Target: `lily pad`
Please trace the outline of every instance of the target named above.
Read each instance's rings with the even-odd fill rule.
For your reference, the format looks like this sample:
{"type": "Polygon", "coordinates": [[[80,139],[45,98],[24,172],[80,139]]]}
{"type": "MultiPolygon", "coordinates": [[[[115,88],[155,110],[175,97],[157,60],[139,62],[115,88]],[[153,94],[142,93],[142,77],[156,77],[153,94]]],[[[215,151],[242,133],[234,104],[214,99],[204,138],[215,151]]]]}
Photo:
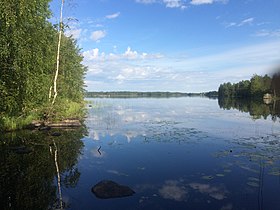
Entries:
{"type": "Polygon", "coordinates": [[[215,177],[211,176],[207,176],[209,175],[205,176],[202,176],[202,179],[209,180],[211,180],[215,177]]]}
{"type": "Polygon", "coordinates": [[[252,187],[259,187],[259,183],[253,182],[247,182],[247,186],[248,185],[252,187]]]}
{"type": "Polygon", "coordinates": [[[270,174],[268,175],[279,176],[280,176],[280,171],[273,171],[268,173],[270,174]]]}
{"type": "Polygon", "coordinates": [[[248,180],[254,182],[258,182],[261,181],[257,178],[253,177],[249,177],[248,180]]]}

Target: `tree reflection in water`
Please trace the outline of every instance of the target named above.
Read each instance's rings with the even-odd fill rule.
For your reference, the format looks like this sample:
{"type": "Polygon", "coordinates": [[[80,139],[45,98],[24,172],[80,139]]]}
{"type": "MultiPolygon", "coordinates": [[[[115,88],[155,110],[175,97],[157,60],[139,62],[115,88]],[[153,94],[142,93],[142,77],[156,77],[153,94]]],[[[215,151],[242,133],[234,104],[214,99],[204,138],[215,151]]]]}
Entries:
{"type": "Polygon", "coordinates": [[[29,131],[21,131],[14,133],[8,133],[0,137],[0,159],[1,163],[0,174],[1,179],[0,184],[0,203],[1,209],[54,209],[57,203],[56,194],[58,189],[59,195],[59,209],[65,206],[62,200],[61,187],[75,187],[79,179],[80,175],[76,165],[83,146],[82,138],[86,131],[83,127],[82,129],[58,131],[63,135],[56,137],[52,137],[49,132],[29,131]],[[57,176],[57,184],[53,181],[57,176]]]}
{"type": "Polygon", "coordinates": [[[276,121],[278,117],[279,119],[280,117],[280,101],[272,101],[268,104],[261,100],[253,100],[237,98],[219,98],[218,102],[220,107],[221,108],[229,110],[230,109],[236,109],[242,112],[247,112],[255,119],[260,119],[262,116],[265,120],[266,119],[270,116],[273,121],[276,121]]]}

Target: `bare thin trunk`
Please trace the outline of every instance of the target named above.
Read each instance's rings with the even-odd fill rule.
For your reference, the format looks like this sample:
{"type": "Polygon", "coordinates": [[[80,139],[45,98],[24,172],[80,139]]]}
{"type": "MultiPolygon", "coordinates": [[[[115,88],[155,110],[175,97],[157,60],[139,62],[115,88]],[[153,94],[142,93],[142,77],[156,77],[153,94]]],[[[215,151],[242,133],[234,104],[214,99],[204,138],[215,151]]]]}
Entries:
{"type": "Polygon", "coordinates": [[[52,86],[50,86],[49,93],[49,102],[51,100],[52,92],[52,86]]]}
{"type": "Polygon", "coordinates": [[[57,81],[59,70],[59,64],[60,52],[61,40],[62,34],[63,14],[63,10],[64,0],[61,1],[60,18],[59,31],[59,35],[57,51],[56,68],[56,70],[53,84],[53,88],[54,94],[52,104],[54,104],[57,96],[57,81]]]}
{"type": "Polygon", "coordinates": [[[57,147],[55,143],[55,141],[53,141],[55,148],[55,163],[57,175],[57,181],[58,189],[59,197],[59,201],[60,209],[63,209],[63,202],[62,198],[61,185],[60,173],[59,168],[58,162],[57,147]]]}

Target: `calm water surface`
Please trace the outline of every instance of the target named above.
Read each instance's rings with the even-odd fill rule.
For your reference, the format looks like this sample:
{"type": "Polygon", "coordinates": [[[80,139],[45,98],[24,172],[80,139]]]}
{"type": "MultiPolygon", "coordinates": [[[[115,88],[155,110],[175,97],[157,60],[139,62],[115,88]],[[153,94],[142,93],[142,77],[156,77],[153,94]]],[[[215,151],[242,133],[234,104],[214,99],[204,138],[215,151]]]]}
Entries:
{"type": "Polygon", "coordinates": [[[4,209],[47,209],[59,208],[59,188],[57,182],[57,169],[54,156],[56,150],[60,170],[61,188],[61,195],[64,207],[68,209],[123,210],[144,209],[185,209],[234,210],[251,209],[280,210],[280,126],[279,119],[273,122],[270,118],[254,120],[249,114],[235,110],[224,110],[219,108],[217,100],[198,98],[142,99],[87,99],[93,102],[88,108],[88,116],[86,120],[87,129],[80,132],[74,131],[63,131],[61,136],[53,137],[50,132],[31,132],[31,137],[26,138],[26,134],[10,134],[1,140],[1,204],[4,209]],[[103,200],[96,198],[91,189],[95,184],[104,179],[112,180],[120,184],[129,186],[136,192],[133,196],[121,198],[103,200]],[[14,148],[23,145],[33,150],[27,154],[17,154],[14,148]]]}

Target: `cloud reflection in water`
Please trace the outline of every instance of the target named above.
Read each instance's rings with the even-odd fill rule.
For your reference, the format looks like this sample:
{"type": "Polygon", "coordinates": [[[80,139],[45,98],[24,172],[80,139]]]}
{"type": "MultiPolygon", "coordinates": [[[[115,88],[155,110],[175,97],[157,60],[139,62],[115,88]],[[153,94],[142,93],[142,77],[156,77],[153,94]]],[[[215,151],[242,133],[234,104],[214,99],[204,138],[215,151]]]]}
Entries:
{"type": "Polygon", "coordinates": [[[174,200],[177,201],[187,201],[188,197],[188,192],[186,188],[177,181],[175,180],[167,180],[164,185],[159,189],[159,193],[163,198],[168,199],[174,200]]]}

